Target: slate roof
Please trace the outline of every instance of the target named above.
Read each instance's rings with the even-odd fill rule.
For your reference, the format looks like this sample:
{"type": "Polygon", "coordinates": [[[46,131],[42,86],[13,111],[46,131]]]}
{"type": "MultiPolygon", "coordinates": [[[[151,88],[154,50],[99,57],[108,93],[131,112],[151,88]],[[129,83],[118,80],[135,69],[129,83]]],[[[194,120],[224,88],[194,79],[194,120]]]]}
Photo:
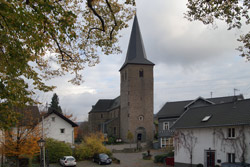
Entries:
{"type": "MultiPolygon", "coordinates": [[[[189,105],[194,103],[196,100],[200,100],[205,98],[200,97],[194,100],[179,101],[171,102],[166,102],[165,104],[160,110],[157,114],[157,117],[160,118],[177,118],[181,116],[184,112],[185,111],[185,107],[189,106],[189,105]]],[[[238,100],[240,100],[244,99],[243,95],[240,95],[236,96],[230,96],[222,97],[208,98],[204,100],[209,101],[215,104],[225,103],[234,101],[237,97],[238,100]]]]}
{"type": "Polygon", "coordinates": [[[98,100],[96,104],[93,107],[92,105],[92,110],[88,113],[97,112],[107,112],[120,106],[120,96],[116,97],[118,98],[112,99],[102,99],[98,100]]]}
{"type": "Polygon", "coordinates": [[[242,94],[241,95],[233,96],[221,97],[211,98],[207,98],[207,100],[208,100],[215,103],[215,104],[224,103],[231,102],[235,100],[235,99],[239,100],[243,100],[244,98],[242,94]]]}
{"type": "Polygon", "coordinates": [[[171,128],[173,129],[188,128],[203,128],[208,127],[227,126],[248,125],[250,125],[250,99],[244,99],[246,100],[241,100],[233,102],[217,104],[208,106],[191,108],[186,111],[185,112],[176,122],[171,128]],[[212,116],[207,121],[203,121],[201,120],[207,116],[212,116]]]}
{"type": "Polygon", "coordinates": [[[126,59],[120,70],[120,71],[128,64],[138,64],[149,65],[153,65],[155,64],[148,60],[147,59],[146,55],[142,38],[138,22],[137,17],[135,14],[133,25],[131,34],[128,48],[127,52],[126,59]]]}
{"type": "Polygon", "coordinates": [[[77,127],[78,126],[77,123],[75,123],[66,117],[62,114],[56,111],[57,110],[53,110],[49,112],[43,117],[45,118],[54,113],[55,114],[60,117],[67,122],[73,126],[71,127],[77,127]]]}

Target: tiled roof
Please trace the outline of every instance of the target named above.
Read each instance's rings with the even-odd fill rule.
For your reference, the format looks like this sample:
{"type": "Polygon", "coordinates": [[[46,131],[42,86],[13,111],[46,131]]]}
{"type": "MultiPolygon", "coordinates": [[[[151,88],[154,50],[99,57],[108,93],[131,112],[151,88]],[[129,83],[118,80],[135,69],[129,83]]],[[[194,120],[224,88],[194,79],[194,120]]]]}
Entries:
{"type": "Polygon", "coordinates": [[[118,98],[112,99],[101,99],[97,101],[97,103],[93,106],[91,112],[90,110],[90,114],[92,112],[106,112],[116,108],[120,106],[120,96],[116,97],[118,98]]]}
{"type": "Polygon", "coordinates": [[[142,38],[138,22],[137,17],[135,14],[133,25],[131,34],[128,48],[127,52],[126,59],[120,70],[121,70],[128,64],[137,64],[150,65],[154,65],[151,61],[147,60],[147,59],[146,55],[142,38]]]}
{"type": "Polygon", "coordinates": [[[206,127],[225,126],[246,125],[250,125],[250,99],[245,99],[247,100],[241,100],[233,102],[217,104],[208,106],[199,107],[191,108],[184,112],[184,113],[176,122],[172,127],[173,129],[188,128],[201,128],[206,127]],[[208,120],[204,119],[207,115],[208,120]],[[206,120],[207,121],[202,121],[203,119],[206,120]]]}
{"type": "Polygon", "coordinates": [[[165,104],[160,110],[157,114],[157,116],[158,118],[163,117],[178,117],[182,115],[186,109],[185,110],[185,106],[189,106],[190,107],[192,106],[188,104],[193,104],[195,101],[204,99],[206,103],[209,102],[211,102],[215,104],[225,103],[235,101],[237,98],[237,100],[241,100],[244,99],[243,95],[239,95],[237,96],[228,96],[224,97],[206,98],[207,99],[200,97],[194,100],[178,101],[173,102],[169,102],[165,103],[165,104]]]}
{"type": "Polygon", "coordinates": [[[184,107],[190,103],[192,102],[192,100],[188,100],[186,101],[182,101],[170,102],[166,102],[165,104],[160,110],[157,114],[158,119],[160,117],[179,117],[184,111],[184,107]]]}

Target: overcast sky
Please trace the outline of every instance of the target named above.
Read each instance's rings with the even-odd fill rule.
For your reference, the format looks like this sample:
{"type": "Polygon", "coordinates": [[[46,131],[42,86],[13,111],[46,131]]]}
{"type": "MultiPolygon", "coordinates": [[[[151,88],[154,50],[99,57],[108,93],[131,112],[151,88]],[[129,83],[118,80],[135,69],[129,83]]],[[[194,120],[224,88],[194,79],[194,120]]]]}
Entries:
{"type": "MultiPolygon", "coordinates": [[[[137,14],[146,52],[147,58],[155,64],[154,71],[154,113],[157,113],[162,106],[168,101],[175,101],[195,99],[200,96],[205,98],[209,98],[212,92],[213,97],[226,96],[230,96],[234,94],[233,88],[239,89],[235,94],[243,94],[245,98],[249,98],[250,92],[250,62],[247,62],[239,56],[239,52],[235,49],[239,44],[236,39],[239,35],[244,33],[244,29],[227,31],[226,25],[218,22],[218,28],[214,30],[214,26],[206,26],[199,22],[190,22],[185,19],[183,13],[187,10],[185,5],[187,0],[153,0],[137,0],[137,14]]],[[[87,67],[83,72],[85,82],[79,86],[74,86],[66,81],[70,78],[65,77],[52,80],[48,82],[57,86],[54,92],[47,93],[39,95],[40,101],[50,103],[53,93],[57,93],[59,97],[59,102],[63,110],[74,114],[78,121],[87,120],[88,114],[92,106],[100,99],[113,99],[120,95],[120,77],[119,70],[125,60],[132,24],[132,20],[128,29],[122,31],[122,36],[120,43],[123,53],[119,55],[101,55],[101,63],[93,67],[87,67]]]]}

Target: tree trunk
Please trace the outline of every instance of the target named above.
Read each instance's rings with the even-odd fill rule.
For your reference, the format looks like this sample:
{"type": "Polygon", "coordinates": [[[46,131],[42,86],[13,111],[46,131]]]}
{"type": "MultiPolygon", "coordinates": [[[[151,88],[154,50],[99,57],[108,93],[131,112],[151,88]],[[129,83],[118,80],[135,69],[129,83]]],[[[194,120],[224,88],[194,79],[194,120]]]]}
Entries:
{"type": "Polygon", "coordinates": [[[20,157],[16,156],[16,167],[19,167],[19,158],[20,157]]]}
{"type": "Polygon", "coordinates": [[[192,167],[192,153],[190,153],[190,167],[192,167]]]}

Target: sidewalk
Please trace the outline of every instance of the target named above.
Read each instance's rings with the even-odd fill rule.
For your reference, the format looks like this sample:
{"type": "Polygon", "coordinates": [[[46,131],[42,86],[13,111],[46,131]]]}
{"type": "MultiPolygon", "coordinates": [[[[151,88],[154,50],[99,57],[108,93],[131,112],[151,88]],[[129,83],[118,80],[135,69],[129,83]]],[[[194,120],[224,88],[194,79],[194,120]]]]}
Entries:
{"type": "MultiPolygon", "coordinates": [[[[113,150],[119,150],[120,151],[121,150],[133,148],[137,148],[137,144],[135,143],[129,144],[125,143],[127,144],[122,144],[110,145],[106,145],[106,147],[112,151],[113,150]]],[[[144,148],[148,145],[145,143],[141,143],[141,147],[144,148]]]]}

